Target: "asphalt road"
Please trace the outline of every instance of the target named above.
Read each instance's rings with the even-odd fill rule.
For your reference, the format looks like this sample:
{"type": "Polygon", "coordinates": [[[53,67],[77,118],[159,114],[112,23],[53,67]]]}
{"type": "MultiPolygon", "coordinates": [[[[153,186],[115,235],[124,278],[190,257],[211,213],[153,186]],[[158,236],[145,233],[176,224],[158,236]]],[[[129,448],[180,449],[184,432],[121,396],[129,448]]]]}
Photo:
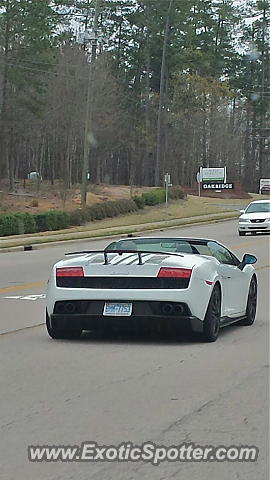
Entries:
{"type": "Polygon", "coordinates": [[[240,237],[236,236],[236,221],[159,232],[165,236],[197,236],[217,239],[232,248],[239,257],[244,253],[253,253],[258,256],[257,270],[259,282],[259,305],[256,323],[251,327],[232,326],[222,330],[218,341],[213,344],[204,344],[191,338],[138,338],[128,337],[98,338],[87,333],[78,341],[55,341],[49,338],[42,323],[44,319],[44,287],[51,265],[63,256],[64,252],[76,249],[103,247],[109,240],[79,243],[73,246],[53,247],[30,252],[15,252],[0,255],[0,312],[1,372],[0,419],[1,439],[0,449],[1,479],[6,480],[72,480],[163,480],[167,479],[214,480],[265,480],[269,478],[268,465],[268,421],[269,303],[269,236],[240,237]],[[138,445],[149,440],[161,445],[178,445],[184,442],[205,445],[255,445],[259,447],[259,457],[256,463],[215,462],[205,463],[162,463],[157,467],[140,463],[29,463],[27,457],[27,445],[79,445],[85,440],[113,446],[128,440],[138,445]]]}

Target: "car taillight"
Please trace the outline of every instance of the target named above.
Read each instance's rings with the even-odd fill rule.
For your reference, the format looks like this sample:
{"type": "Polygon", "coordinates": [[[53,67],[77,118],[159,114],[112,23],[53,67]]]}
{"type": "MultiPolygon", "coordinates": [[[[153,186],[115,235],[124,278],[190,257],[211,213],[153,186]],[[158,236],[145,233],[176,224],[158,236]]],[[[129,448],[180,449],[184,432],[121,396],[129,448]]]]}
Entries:
{"type": "Polygon", "coordinates": [[[58,267],[60,268],[56,268],[56,277],[84,277],[84,272],[83,267],[58,267]]]}
{"type": "Polygon", "coordinates": [[[158,274],[158,277],[169,278],[189,278],[191,277],[192,269],[182,268],[177,268],[161,267],[158,274]]]}

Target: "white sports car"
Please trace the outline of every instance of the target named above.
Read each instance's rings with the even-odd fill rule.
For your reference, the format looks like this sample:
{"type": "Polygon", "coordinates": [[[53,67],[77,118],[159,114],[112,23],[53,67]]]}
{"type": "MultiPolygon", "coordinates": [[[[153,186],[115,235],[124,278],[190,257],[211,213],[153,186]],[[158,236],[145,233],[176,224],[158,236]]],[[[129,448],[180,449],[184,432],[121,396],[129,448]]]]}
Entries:
{"type": "Polygon", "coordinates": [[[257,278],[253,264],[258,260],[252,255],[246,253],[241,261],[227,248],[215,240],[195,238],[175,238],[142,237],[123,239],[112,243],[103,251],[84,251],[67,254],[68,258],[55,264],[52,269],[47,288],[46,324],[49,335],[53,338],[78,338],[84,330],[97,330],[132,329],[181,331],[184,327],[200,334],[205,341],[212,342],[217,339],[220,327],[236,322],[246,325],[252,325],[256,317],[257,294],[257,278]]]}

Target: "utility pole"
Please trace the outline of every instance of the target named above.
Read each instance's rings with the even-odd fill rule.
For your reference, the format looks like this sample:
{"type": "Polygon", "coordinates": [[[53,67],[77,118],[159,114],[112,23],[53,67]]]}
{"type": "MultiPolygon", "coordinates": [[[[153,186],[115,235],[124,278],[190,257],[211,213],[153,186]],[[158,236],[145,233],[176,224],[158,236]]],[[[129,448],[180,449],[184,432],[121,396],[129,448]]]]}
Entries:
{"type": "Polygon", "coordinates": [[[163,48],[162,57],[161,71],[160,76],[160,94],[158,115],[157,134],[157,151],[156,155],[155,178],[155,186],[159,186],[160,182],[161,153],[161,139],[162,121],[164,105],[165,89],[165,82],[166,60],[166,56],[168,40],[171,15],[171,11],[173,2],[173,0],[170,0],[167,15],[164,34],[163,48]]]}
{"type": "Polygon", "coordinates": [[[85,123],[84,137],[83,156],[82,176],[81,187],[81,206],[84,207],[86,206],[87,198],[87,188],[89,168],[89,158],[90,136],[92,132],[93,128],[93,77],[94,63],[96,59],[97,46],[98,36],[97,27],[98,29],[98,21],[100,9],[100,0],[96,0],[95,7],[95,11],[93,29],[93,37],[91,41],[92,45],[91,50],[91,61],[89,65],[87,91],[87,93],[85,123]]]}
{"type": "MultiPolygon", "coordinates": [[[[266,14],[266,3],[263,7],[262,32],[262,39],[261,62],[262,66],[261,81],[261,94],[262,104],[260,108],[260,121],[259,119],[260,126],[259,133],[260,131],[259,146],[259,177],[261,178],[264,176],[266,168],[264,158],[266,155],[266,150],[265,143],[266,145],[265,131],[267,110],[267,106],[265,109],[264,103],[267,105],[267,100],[265,97],[265,82],[267,77],[266,74],[266,58],[270,58],[267,54],[267,50],[265,38],[266,34],[267,21],[266,14]]],[[[267,71],[268,74],[268,68],[267,71]]]]}

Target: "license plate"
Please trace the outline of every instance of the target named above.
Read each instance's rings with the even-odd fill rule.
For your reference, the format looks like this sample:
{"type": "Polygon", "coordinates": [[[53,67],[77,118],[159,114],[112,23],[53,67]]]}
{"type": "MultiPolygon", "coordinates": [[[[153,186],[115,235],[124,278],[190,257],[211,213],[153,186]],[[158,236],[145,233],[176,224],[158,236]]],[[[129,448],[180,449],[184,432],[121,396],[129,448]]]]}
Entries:
{"type": "Polygon", "coordinates": [[[105,316],[131,316],[132,312],[132,303],[105,303],[103,314],[105,316]]]}

